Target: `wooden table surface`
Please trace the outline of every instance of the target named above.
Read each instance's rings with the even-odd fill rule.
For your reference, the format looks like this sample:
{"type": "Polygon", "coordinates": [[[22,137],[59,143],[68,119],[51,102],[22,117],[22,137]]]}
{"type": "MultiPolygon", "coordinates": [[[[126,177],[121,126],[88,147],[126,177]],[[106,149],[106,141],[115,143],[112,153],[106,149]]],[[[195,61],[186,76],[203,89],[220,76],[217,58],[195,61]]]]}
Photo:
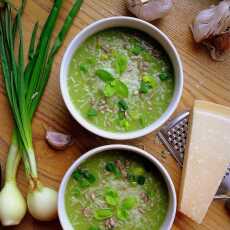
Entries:
{"type": "MultiPolygon", "coordinates": [[[[33,122],[33,138],[37,156],[39,173],[41,180],[45,184],[57,189],[65,172],[72,163],[82,154],[88,150],[101,145],[117,142],[100,138],[88,132],[73,120],[66,108],[62,99],[59,87],[59,68],[64,51],[71,40],[79,31],[92,22],[101,18],[118,15],[129,15],[124,0],[85,0],[80,12],[75,20],[62,48],[58,54],[55,63],[45,94],[39,107],[33,122]],[[65,151],[57,152],[48,147],[44,139],[46,126],[56,130],[72,134],[75,139],[75,143],[65,151]]],[[[230,106],[230,59],[224,62],[217,63],[212,61],[204,48],[194,44],[189,27],[189,25],[196,14],[202,9],[206,8],[211,4],[217,3],[219,1],[205,0],[174,0],[174,6],[169,15],[162,20],[153,23],[164,32],[172,40],[180,54],[183,62],[185,81],[183,96],[179,106],[174,116],[178,113],[192,107],[193,99],[203,99],[225,105],[230,106]]],[[[230,229],[230,217],[224,209],[223,202],[219,201],[214,201],[209,209],[206,217],[202,224],[198,225],[178,212],[172,229],[177,230],[213,230],[230,229]]],[[[172,178],[178,194],[181,174],[181,170],[169,154],[165,160],[162,159],[160,152],[164,149],[162,145],[154,143],[155,132],[144,137],[136,140],[121,142],[143,147],[149,152],[162,162],[170,174],[172,178]]],[[[4,165],[11,137],[12,129],[12,120],[1,77],[0,86],[0,160],[2,165],[4,165]]],[[[27,0],[23,23],[24,27],[24,34],[27,45],[28,44],[33,25],[37,20],[43,24],[51,8],[53,1],[49,0],[27,0]]],[[[61,229],[58,221],[47,223],[42,223],[35,221],[28,213],[19,226],[10,229],[28,230],[33,229],[46,230],[52,230],[61,229]]],[[[56,33],[58,31],[71,5],[72,0],[65,0],[63,6],[57,25],[56,33]]],[[[24,195],[27,189],[27,185],[22,165],[18,174],[18,183],[24,195]]],[[[15,0],[14,3],[18,4],[19,0],[15,0]]]]}

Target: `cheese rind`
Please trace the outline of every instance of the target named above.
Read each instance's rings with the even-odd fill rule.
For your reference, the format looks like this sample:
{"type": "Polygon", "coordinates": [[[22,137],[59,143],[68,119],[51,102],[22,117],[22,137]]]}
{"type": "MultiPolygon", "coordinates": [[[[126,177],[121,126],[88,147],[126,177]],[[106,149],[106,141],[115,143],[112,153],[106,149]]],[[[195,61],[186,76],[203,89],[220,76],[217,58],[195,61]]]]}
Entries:
{"type": "Polygon", "coordinates": [[[230,161],[230,108],[220,105],[203,101],[195,101],[192,116],[190,122],[190,132],[185,155],[181,186],[179,198],[179,210],[186,215],[198,223],[202,222],[206,214],[215,194],[216,193],[230,161]]]}

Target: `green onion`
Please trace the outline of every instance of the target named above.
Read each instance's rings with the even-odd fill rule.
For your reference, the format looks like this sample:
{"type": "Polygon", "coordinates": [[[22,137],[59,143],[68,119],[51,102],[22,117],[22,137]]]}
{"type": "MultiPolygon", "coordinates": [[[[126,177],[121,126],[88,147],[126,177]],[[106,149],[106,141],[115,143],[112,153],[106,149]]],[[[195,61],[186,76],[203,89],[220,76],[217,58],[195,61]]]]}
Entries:
{"type": "Polygon", "coordinates": [[[21,156],[24,163],[26,175],[30,186],[30,190],[27,196],[27,202],[28,208],[32,216],[40,220],[50,220],[56,217],[57,199],[57,192],[42,185],[38,178],[36,162],[32,139],[32,119],[42,96],[50,74],[54,60],[55,55],[61,46],[77,12],[78,12],[83,1],[81,0],[76,0],[61,29],[51,47],[51,38],[62,4],[62,0],[56,0],[43,28],[36,48],[35,49],[37,29],[38,24],[35,24],[31,38],[28,56],[28,63],[25,67],[24,60],[24,52],[23,35],[21,22],[21,18],[25,4],[24,0],[21,1],[21,5],[19,9],[15,9],[8,0],[1,0],[0,15],[0,53],[3,77],[7,95],[15,123],[14,133],[11,146],[9,151],[6,168],[6,178],[5,185],[0,194],[0,217],[3,225],[14,225],[19,223],[25,214],[25,202],[16,185],[16,173],[21,156]],[[6,210],[2,208],[9,198],[14,199],[15,206],[13,211],[9,204],[6,210]],[[12,10],[16,10],[16,15],[14,18],[12,10]],[[15,42],[17,36],[19,42],[15,42]],[[17,53],[13,51],[18,49],[17,53]],[[14,214],[16,209],[17,215],[14,214]]]}

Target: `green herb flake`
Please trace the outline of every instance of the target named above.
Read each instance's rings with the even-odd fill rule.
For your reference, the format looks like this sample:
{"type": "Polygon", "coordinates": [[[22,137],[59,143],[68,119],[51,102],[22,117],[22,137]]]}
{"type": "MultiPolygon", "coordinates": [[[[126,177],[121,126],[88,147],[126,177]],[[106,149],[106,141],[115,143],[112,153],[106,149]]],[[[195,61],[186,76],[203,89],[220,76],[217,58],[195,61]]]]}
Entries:
{"type": "Polygon", "coordinates": [[[80,180],[82,176],[82,172],[81,169],[78,169],[74,171],[72,175],[72,176],[76,181],[80,180]]]}
{"type": "Polygon", "coordinates": [[[129,92],[128,88],[121,80],[117,79],[116,79],[112,81],[111,84],[115,89],[116,90],[116,94],[119,96],[125,98],[123,97],[128,97],[129,92]]]}
{"type": "Polygon", "coordinates": [[[110,172],[114,172],[116,168],[116,166],[114,162],[108,162],[105,167],[106,170],[110,172]]]}
{"type": "Polygon", "coordinates": [[[134,174],[128,173],[128,181],[132,182],[136,182],[136,176],[134,174]]]}
{"type": "Polygon", "coordinates": [[[93,117],[97,116],[97,110],[91,107],[88,111],[87,114],[88,117],[93,117]]]}
{"type": "Polygon", "coordinates": [[[137,176],[137,183],[140,185],[144,185],[145,184],[145,180],[146,180],[144,176],[140,175],[141,176],[137,176]]]}
{"type": "Polygon", "coordinates": [[[123,99],[122,99],[118,101],[118,106],[120,111],[127,111],[128,110],[128,106],[127,102],[123,99]]]}
{"type": "Polygon", "coordinates": [[[161,81],[165,81],[165,80],[169,79],[169,75],[166,73],[161,73],[160,72],[159,77],[161,81]]]}
{"type": "Polygon", "coordinates": [[[136,197],[131,196],[126,198],[125,198],[122,203],[122,208],[128,210],[132,209],[133,208],[137,205],[137,201],[136,197]]]}
{"type": "Polygon", "coordinates": [[[150,84],[152,88],[156,88],[158,86],[158,82],[157,81],[154,77],[148,75],[144,75],[146,76],[143,76],[143,80],[145,83],[149,83],[150,84]]]}
{"type": "Polygon", "coordinates": [[[87,65],[82,63],[79,65],[80,72],[81,71],[85,73],[88,71],[87,65]]]}
{"type": "Polygon", "coordinates": [[[103,209],[99,209],[95,211],[94,217],[98,220],[104,220],[109,218],[113,216],[113,214],[112,209],[108,208],[101,208],[103,209]]]}
{"type": "Polygon", "coordinates": [[[90,184],[87,180],[83,179],[79,179],[81,180],[78,180],[79,187],[85,189],[83,188],[87,188],[91,185],[90,184]]]}
{"type": "Polygon", "coordinates": [[[128,66],[128,57],[126,55],[122,54],[118,54],[115,60],[115,68],[116,72],[120,75],[124,73],[126,70],[128,66]]]}
{"type": "Polygon", "coordinates": [[[114,162],[108,162],[105,167],[105,169],[109,172],[110,172],[114,173],[117,177],[121,176],[121,174],[120,170],[119,170],[114,162]]]}
{"type": "Polygon", "coordinates": [[[73,191],[73,196],[75,197],[79,197],[81,193],[80,189],[78,188],[74,188],[73,191]]]}
{"type": "Polygon", "coordinates": [[[135,55],[139,55],[144,49],[140,44],[137,43],[135,44],[134,45],[131,49],[131,52],[135,55]]]}
{"type": "Polygon", "coordinates": [[[148,197],[153,198],[154,198],[156,194],[154,193],[156,192],[150,191],[147,192],[148,197]]]}
{"type": "Polygon", "coordinates": [[[116,92],[116,91],[115,87],[110,84],[111,83],[106,83],[104,87],[104,88],[103,92],[106,97],[112,97],[116,92]]]}
{"type": "Polygon", "coordinates": [[[89,230],[100,230],[102,229],[96,226],[92,226],[87,229],[89,230]]]}
{"type": "Polygon", "coordinates": [[[114,78],[112,74],[108,71],[104,69],[100,69],[96,70],[96,74],[95,72],[96,76],[97,76],[102,80],[105,82],[109,82],[114,80],[114,78]]]}
{"type": "Polygon", "coordinates": [[[129,212],[125,209],[121,208],[118,208],[117,211],[116,215],[117,213],[117,218],[122,221],[123,221],[127,220],[129,216],[129,212]]]}
{"type": "Polygon", "coordinates": [[[152,87],[150,83],[146,82],[145,83],[142,79],[140,86],[139,92],[145,94],[147,94],[148,93],[151,88],[152,90],[152,87]]]}
{"type": "Polygon", "coordinates": [[[93,183],[96,181],[96,177],[91,173],[87,170],[84,170],[83,172],[83,176],[88,182],[92,184],[93,183]]]}
{"type": "Polygon", "coordinates": [[[119,120],[121,121],[119,122],[122,127],[126,129],[128,129],[129,125],[130,125],[127,119],[121,119],[123,120],[119,120]]]}
{"type": "Polygon", "coordinates": [[[116,190],[109,188],[107,188],[105,192],[105,201],[106,201],[108,205],[115,206],[118,204],[119,200],[118,192],[116,190]]]}
{"type": "Polygon", "coordinates": [[[145,173],[145,171],[143,167],[139,166],[140,167],[134,167],[130,168],[130,170],[133,174],[138,175],[144,175],[145,173]]]}

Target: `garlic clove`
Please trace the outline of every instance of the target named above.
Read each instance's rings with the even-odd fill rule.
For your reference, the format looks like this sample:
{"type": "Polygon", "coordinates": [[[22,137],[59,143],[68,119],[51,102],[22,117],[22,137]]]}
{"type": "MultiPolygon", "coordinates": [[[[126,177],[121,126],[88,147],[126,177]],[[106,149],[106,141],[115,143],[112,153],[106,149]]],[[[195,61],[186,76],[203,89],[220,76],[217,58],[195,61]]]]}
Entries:
{"type": "Polygon", "coordinates": [[[127,4],[130,11],[131,12],[136,16],[141,19],[148,21],[152,21],[163,17],[168,14],[173,5],[172,0],[128,0],[127,4]]]}
{"type": "Polygon", "coordinates": [[[72,136],[58,132],[54,131],[49,131],[49,129],[46,133],[46,140],[51,147],[56,150],[63,150],[67,148],[67,147],[73,143],[73,141],[72,136]]]}

